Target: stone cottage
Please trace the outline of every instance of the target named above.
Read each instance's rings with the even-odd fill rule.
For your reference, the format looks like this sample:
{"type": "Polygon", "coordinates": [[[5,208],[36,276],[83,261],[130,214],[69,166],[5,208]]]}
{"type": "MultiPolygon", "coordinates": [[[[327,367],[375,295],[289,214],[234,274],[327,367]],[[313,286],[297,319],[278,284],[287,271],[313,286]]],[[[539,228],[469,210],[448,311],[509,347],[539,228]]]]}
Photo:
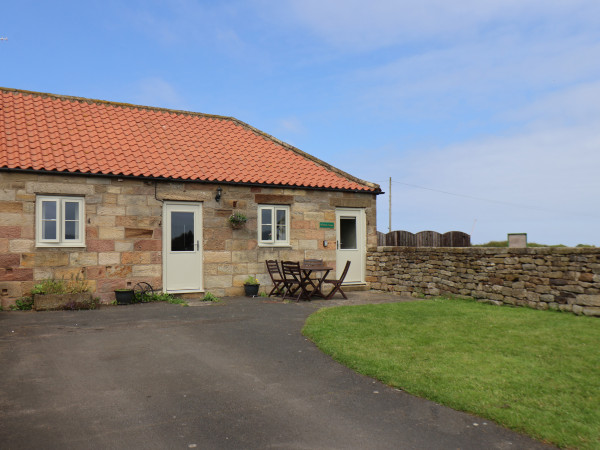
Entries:
{"type": "Polygon", "coordinates": [[[0,88],[0,296],[4,308],[29,290],[37,281],[50,278],[86,278],[95,294],[105,303],[114,300],[114,289],[130,287],[142,281],[166,292],[195,295],[208,291],[223,297],[243,293],[243,282],[249,275],[257,276],[262,285],[271,284],[265,268],[265,259],[292,260],[319,258],[341,269],[347,259],[353,262],[346,280],[350,284],[365,285],[366,246],[376,246],[376,196],[382,192],[378,185],[361,180],[234,118],[3,88],[0,88]],[[228,219],[237,212],[248,219],[236,228],[228,219]]]}

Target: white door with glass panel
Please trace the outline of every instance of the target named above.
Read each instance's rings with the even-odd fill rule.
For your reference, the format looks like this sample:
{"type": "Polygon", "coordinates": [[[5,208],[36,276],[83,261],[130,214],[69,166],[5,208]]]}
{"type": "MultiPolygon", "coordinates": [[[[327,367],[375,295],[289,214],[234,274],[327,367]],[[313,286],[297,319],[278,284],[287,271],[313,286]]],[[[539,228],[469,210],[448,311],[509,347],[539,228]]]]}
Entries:
{"type": "Polygon", "coordinates": [[[336,231],[337,239],[336,262],[336,271],[337,277],[340,277],[347,261],[352,261],[346,277],[344,283],[364,283],[366,249],[365,244],[366,234],[364,209],[352,208],[338,208],[336,211],[336,231]]]}
{"type": "Polygon", "coordinates": [[[197,292],[203,290],[202,269],[202,203],[187,203],[165,202],[163,214],[163,264],[164,290],[168,292],[197,292]]]}

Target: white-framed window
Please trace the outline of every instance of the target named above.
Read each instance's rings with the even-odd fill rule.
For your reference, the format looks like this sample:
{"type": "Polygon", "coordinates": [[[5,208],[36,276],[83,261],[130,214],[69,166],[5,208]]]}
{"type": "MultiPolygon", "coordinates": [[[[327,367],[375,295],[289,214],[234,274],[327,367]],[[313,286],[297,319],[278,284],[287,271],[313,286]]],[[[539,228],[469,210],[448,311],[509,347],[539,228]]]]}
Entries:
{"type": "Polygon", "coordinates": [[[56,196],[51,196],[39,195],[36,199],[36,246],[41,247],[81,247],[85,246],[84,220],[84,199],[80,197],[56,196]]]}
{"type": "Polygon", "coordinates": [[[261,246],[290,246],[290,207],[287,205],[258,205],[258,244],[261,246]]]}

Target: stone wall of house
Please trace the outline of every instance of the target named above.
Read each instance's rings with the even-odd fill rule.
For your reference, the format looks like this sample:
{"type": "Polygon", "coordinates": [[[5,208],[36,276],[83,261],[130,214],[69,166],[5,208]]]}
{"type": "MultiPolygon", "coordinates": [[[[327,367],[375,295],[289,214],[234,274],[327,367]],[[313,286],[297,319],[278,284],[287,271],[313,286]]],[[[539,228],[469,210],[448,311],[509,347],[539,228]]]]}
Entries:
{"type": "Polygon", "coordinates": [[[539,309],[559,309],[581,314],[600,316],[600,248],[420,248],[398,247],[372,247],[367,252],[367,279],[371,284],[371,288],[405,295],[426,296],[451,295],[486,300],[494,303],[527,306],[539,309]]]}
{"type": "Polygon", "coordinates": [[[371,194],[221,185],[223,192],[220,202],[215,201],[216,184],[156,182],[124,178],[56,175],[10,172],[0,172],[0,297],[3,308],[13,304],[15,299],[28,293],[36,282],[50,278],[69,280],[76,277],[88,280],[92,292],[104,302],[112,302],[115,289],[132,287],[141,280],[162,289],[162,218],[163,200],[203,202],[203,274],[205,290],[220,296],[242,294],[244,280],[250,275],[258,277],[262,285],[270,284],[264,261],[268,259],[286,259],[321,258],[335,265],[335,230],[319,228],[319,222],[335,222],[335,207],[363,207],[366,211],[369,246],[376,245],[375,196],[371,194]],[[35,244],[35,201],[38,194],[55,195],[76,195],[85,197],[85,248],[37,248],[35,244]],[[257,245],[257,204],[289,204],[291,216],[291,246],[284,248],[262,248],[257,245]],[[232,230],[227,219],[236,210],[250,218],[243,229],[232,230]],[[323,240],[329,240],[329,247],[323,247],[323,240]]]}

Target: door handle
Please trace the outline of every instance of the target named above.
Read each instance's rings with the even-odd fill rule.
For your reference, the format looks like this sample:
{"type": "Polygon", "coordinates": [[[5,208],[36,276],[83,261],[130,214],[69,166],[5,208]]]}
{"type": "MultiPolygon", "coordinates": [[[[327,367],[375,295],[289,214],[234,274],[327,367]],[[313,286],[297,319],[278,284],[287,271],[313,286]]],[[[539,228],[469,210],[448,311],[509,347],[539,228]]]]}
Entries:
{"type": "Polygon", "coordinates": [[[199,240],[197,240],[197,245],[196,243],[197,251],[199,251],[199,240]]]}

